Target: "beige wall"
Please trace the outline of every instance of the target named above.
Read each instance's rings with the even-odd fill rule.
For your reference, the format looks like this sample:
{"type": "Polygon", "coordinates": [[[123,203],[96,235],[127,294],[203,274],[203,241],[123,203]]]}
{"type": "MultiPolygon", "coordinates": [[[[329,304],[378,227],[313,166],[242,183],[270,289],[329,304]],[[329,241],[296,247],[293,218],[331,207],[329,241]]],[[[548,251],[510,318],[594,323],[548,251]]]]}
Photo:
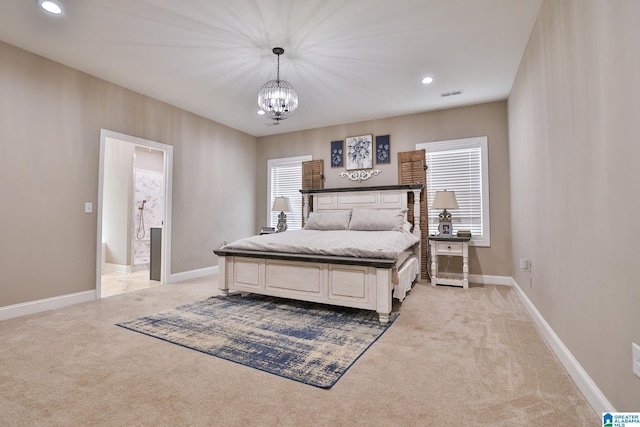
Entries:
{"type": "Polygon", "coordinates": [[[324,159],[325,188],[384,185],[397,184],[397,152],[414,150],[417,143],[481,136],[488,136],[491,231],[491,248],[470,248],[470,274],[511,276],[511,260],[508,137],[506,100],[478,105],[423,113],[283,134],[258,138],[257,161],[258,184],[256,196],[256,225],[266,224],[268,212],[267,201],[267,159],[311,154],[314,159],[324,159]],[[383,173],[359,184],[338,176],[346,168],[330,168],[330,141],[363,134],[390,135],[392,164],[374,166],[383,173]]]}
{"type": "Polygon", "coordinates": [[[177,273],[218,265],[212,250],[224,242],[254,232],[256,138],[0,42],[0,240],[0,272],[0,306],[4,306],[95,289],[97,214],[83,214],[84,202],[97,203],[100,129],[106,129],[174,146],[172,256],[171,273],[177,273]]]}
{"type": "Polygon", "coordinates": [[[577,360],[618,411],[638,411],[640,407],[640,379],[632,374],[631,342],[640,343],[640,282],[638,278],[640,227],[635,220],[640,207],[638,196],[640,145],[640,86],[636,83],[640,66],[640,2],[633,0],[554,0],[544,2],[508,102],[510,139],[513,266],[514,278],[577,360]],[[516,268],[520,258],[532,258],[532,276],[516,268]]]}

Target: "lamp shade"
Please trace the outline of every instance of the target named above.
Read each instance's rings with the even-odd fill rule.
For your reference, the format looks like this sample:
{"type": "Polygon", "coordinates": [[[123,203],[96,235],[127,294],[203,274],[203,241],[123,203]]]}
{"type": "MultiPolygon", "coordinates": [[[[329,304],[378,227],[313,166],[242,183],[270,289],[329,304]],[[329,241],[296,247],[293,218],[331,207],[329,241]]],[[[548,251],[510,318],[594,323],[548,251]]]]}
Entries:
{"type": "Polygon", "coordinates": [[[291,210],[291,206],[288,198],[287,197],[279,196],[281,197],[276,197],[273,204],[272,211],[277,212],[290,212],[291,210]]]}
{"type": "Polygon", "coordinates": [[[434,209],[457,209],[458,207],[454,191],[449,191],[445,190],[443,191],[436,191],[434,199],[431,207],[434,209]]]}

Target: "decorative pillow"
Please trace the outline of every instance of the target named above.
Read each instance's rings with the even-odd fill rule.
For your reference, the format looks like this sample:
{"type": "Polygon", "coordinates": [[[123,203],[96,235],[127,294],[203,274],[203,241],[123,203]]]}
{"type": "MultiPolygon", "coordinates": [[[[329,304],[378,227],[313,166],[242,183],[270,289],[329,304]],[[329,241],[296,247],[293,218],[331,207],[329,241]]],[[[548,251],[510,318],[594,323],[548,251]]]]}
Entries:
{"type": "Polygon", "coordinates": [[[351,220],[349,226],[349,230],[372,231],[402,231],[405,220],[406,209],[378,209],[354,208],[352,211],[351,220]]]}
{"type": "Polygon", "coordinates": [[[314,212],[310,213],[309,217],[303,228],[306,230],[345,230],[349,229],[349,224],[351,216],[351,211],[344,211],[342,212],[319,212],[321,213],[314,212]]]}

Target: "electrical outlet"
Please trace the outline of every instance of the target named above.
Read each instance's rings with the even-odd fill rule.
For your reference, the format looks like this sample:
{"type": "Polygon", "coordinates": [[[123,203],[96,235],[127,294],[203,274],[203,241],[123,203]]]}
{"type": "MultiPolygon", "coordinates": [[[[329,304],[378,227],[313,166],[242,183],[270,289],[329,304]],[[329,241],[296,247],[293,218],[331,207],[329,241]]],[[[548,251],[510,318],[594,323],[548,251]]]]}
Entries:
{"type": "Polygon", "coordinates": [[[640,345],[636,344],[637,343],[632,343],[632,355],[633,371],[636,376],[640,377],[640,345]]]}

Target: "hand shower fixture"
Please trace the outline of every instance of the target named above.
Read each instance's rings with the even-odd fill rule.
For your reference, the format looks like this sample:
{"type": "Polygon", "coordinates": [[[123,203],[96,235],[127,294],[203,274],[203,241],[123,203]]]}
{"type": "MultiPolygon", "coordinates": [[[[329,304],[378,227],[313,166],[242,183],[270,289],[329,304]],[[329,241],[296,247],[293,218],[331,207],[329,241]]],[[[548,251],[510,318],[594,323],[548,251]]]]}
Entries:
{"type": "Polygon", "coordinates": [[[144,207],[147,201],[143,199],[141,206],[138,208],[140,212],[139,217],[139,222],[136,235],[137,239],[140,240],[144,238],[146,233],[146,231],[144,227],[144,207]]]}

